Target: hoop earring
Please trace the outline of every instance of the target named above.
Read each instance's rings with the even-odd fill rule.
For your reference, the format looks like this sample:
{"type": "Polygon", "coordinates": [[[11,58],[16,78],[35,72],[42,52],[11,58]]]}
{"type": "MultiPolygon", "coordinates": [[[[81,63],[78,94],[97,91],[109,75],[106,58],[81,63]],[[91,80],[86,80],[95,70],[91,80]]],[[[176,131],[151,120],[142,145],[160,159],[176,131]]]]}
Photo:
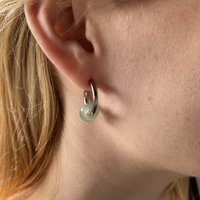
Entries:
{"type": "Polygon", "coordinates": [[[91,122],[95,120],[98,116],[99,112],[99,110],[97,106],[98,106],[98,94],[97,89],[94,82],[92,81],[90,81],[90,84],[92,92],[92,99],[93,97],[92,103],[88,103],[88,91],[84,90],[84,106],[81,108],[80,113],[80,117],[83,121],[87,122],[91,122]]]}

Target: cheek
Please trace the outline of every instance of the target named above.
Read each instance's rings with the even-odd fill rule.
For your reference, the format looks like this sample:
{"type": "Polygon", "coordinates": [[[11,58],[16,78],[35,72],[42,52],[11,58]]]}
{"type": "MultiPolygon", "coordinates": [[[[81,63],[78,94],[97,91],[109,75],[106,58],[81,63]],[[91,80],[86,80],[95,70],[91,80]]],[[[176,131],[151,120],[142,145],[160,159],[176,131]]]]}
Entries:
{"type": "Polygon", "coordinates": [[[143,105],[152,106],[155,113],[157,109],[166,118],[168,115],[175,120],[177,115],[183,118],[180,123],[185,119],[185,123],[190,120],[196,122],[199,120],[200,92],[200,25],[200,10],[194,9],[197,1],[194,0],[190,2],[177,0],[176,4],[171,1],[166,1],[157,5],[153,5],[134,12],[132,11],[125,15],[118,15],[125,20],[115,18],[119,23],[114,23],[112,35],[114,35],[110,52],[115,52],[116,56],[109,55],[114,66],[116,66],[115,72],[121,84],[120,91],[124,90],[124,88],[129,88],[124,96],[129,96],[130,104],[135,105],[139,102],[143,105]]]}
{"type": "Polygon", "coordinates": [[[133,124],[129,131],[133,136],[130,146],[137,144],[138,149],[134,150],[136,152],[139,150],[143,159],[147,159],[147,161],[163,169],[178,172],[185,174],[200,176],[199,172],[200,170],[200,87],[199,72],[190,69],[181,71],[177,69],[172,70],[168,69],[162,70],[158,73],[153,72],[145,77],[141,82],[140,89],[138,90],[132,87],[133,94],[129,106],[129,124],[133,124]],[[138,131],[137,136],[132,130],[138,131]]]}
{"type": "MultiPolygon", "coordinates": [[[[200,167],[200,85],[200,66],[189,59],[188,62],[183,63],[177,59],[177,62],[174,58],[173,63],[170,59],[168,62],[161,62],[148,65],[148,70],[143,68],[138,74],[138,79],[133,79],[135,80],[131,87],[132,93],[129,97],[131,98],[129,109],[133,110],[135,116],[131,118],[134,121],[136,117],[138,122],[133,125],[140,131],[138,135],[137,140],[144,153],[144,159],[150,158],[149,162],[153,162],[160,165],[160,168],[180,172],[186,174],[191,174],[199,176],[200,167]]],[[[133,139],[133,144],[135,143],[133,139]]]]}
{"type": "Polygon", "coordinates": [[[159,121],[159,123],[164,125],[166,130],[173,130],[173,132],[181,135],[184,137],[194,137],[194,140],[200,139],[200,104],[200,82],[199,80],[200,76],[197,75],[196,70],[185,70],[184,72],[180,70],[169,70],[164,70],[157,75],[158,76],[152,74],[151,80],[148,85],[144,88],[142,98],[144,105],[146,105],[146,109],[151,110],[151,114],[159,121]]]}
{"type": "MultiPolygon", "coordinates": [[[[128,120],[132,126],[129,131],[130,133],[133,129],[138,131],[138,138],[134,135],[130,145],[137,143],[145,159],[150,158],[149,162],[159,162],[162,167],[183,173],[198,175],[200,168],[200,84],[200,39],[199,14],[196,16],[188,10],[175,10],[170,13],[160,13],[160,16],[151,15],[146,17],[144,21],[138,20],[136,24],[130,22],[125,25],[120,24],[124,29],[120,29],[114,33],[117,39],[116,46],[112,49],[117,55],[112,61],[117,68],[116,72],[117,80],[121,83],[119,87],[119,92],[123,91],[124,101],[126,101],[128,109],[126,113],[128,120]],[[122,47],[124,43],[126,47],[119,49],[118,45],[122,47]],[[124,87],[129,89],[124,91],[124,87]]],[[[131,22],[134,22],[134,18],[132,18],[131,22]]]]}

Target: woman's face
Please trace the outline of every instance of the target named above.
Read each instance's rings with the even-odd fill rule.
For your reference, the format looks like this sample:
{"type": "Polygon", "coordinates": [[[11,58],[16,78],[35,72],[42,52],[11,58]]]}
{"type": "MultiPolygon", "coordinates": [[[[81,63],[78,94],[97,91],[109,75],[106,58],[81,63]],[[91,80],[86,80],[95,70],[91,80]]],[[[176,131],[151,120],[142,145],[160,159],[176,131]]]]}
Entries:
{"type": "MultiPolygon", "coordinates": [[[[99,72],[96,78],[97,82],[101,82],[102,78],[113,90],[105,95],[110,96],[112,100],[112,105],[110,109],[115,108],[115,126],[118,131],[124,131],[121,139],[125,141],[126,145],[132,149],[133,153],[137,152],[139,157],[160,168],[180,173],[191,175],[200,176],[200,0],[129,0],[118,5],[110,4],[94,10],[96,12],[91,12],[91,16],[95,16],[98,21],[94,23],[92,18],[93,27],[98,27],[98,32],[94,33],[99,37],[99,56],[103,56],[103,60],[99,66],[99,72]]],[[[103,91],[99,94],[103,96],[103,91]]]]}

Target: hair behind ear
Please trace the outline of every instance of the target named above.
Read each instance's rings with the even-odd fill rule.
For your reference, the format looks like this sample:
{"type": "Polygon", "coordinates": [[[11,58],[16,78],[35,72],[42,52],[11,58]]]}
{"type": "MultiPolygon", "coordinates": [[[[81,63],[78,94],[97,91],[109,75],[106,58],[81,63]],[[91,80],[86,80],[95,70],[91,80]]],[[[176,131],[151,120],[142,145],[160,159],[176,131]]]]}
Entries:
{"type": "Polygon", "coordinates": [[[1,49],[0,64],[0,129],[0,199],[6,199],[15,193],[38,184],[42,181],[55,153],[57,145],[59,142],[61,132],[62,124],[61,102],[59,98],[54,79],[51,71],[52,65],[46,57],[36,42],[27,25],[23,9],[24,4],[22,0],[11,0],[8,5],[7,0],[1,0],[0,5],[0,20],[0,49],[1,49]]]}

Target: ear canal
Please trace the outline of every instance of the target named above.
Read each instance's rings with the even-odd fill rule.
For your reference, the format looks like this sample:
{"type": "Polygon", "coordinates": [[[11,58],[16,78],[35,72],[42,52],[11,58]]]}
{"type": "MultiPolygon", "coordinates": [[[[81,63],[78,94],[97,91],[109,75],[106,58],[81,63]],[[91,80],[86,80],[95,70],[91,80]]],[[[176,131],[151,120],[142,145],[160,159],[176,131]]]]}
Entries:
{"type": "Polygon", "coordinates": [[[79,27],[80,31],[76,34],[77,38],[84,49],[90,53],[93,53],[94,52],[94,48],[90,41],[87,39],[85,34],[86,32],[86,27],[85,23],[81,23],[79,27]]]}

